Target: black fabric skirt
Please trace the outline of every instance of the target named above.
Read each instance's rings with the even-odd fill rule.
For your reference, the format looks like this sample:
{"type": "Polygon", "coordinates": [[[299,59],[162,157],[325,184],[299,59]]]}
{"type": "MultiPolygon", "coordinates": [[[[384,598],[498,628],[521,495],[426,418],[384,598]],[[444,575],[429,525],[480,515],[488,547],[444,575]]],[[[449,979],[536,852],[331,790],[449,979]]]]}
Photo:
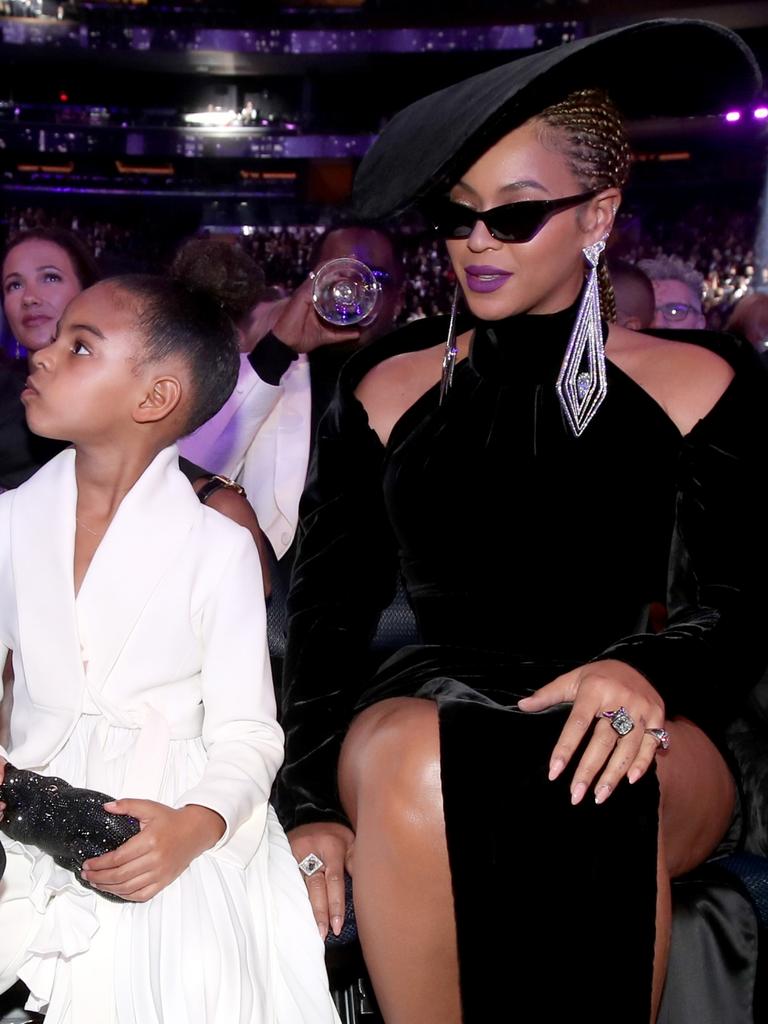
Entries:
{"type": "Polygon", "coordinates": [[[554,783],[547,780],[549,757],[569,711],[565,705],[532,715],[519,711],[516,702],[573,665],[532,661],[480,650],[422,646],[405,648],[382,665],[357,707],[357,711],[389,697],[412,696],[435,700],[438,706],[443,799],[457,930],[463,1012],[466,1024],[514,1018],[556,1022],[586,1011],[592,1024],[647,1024],[650,1018],[655,927],[659,789],[655,772],[651,771],[634,785],[622,784],[604,805],[596,806],[590,794],[575,808],[570,803],[568,768],[554,783]]]}

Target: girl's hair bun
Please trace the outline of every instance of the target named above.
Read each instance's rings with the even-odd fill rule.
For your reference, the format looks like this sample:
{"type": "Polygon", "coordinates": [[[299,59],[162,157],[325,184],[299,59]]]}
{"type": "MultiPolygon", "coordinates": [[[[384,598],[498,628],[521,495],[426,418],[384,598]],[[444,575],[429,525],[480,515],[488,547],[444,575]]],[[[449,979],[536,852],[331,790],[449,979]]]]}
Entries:
{"type": "Polygon", "coordinates": [[[263,297],[265,290],[265,280],[264,273],[254,260],[235,243],[213,239],[191,239],[182,245],[173,259],[170,272],[174,279],[192,291],[203,292],[218,303],[236,323],[240,321],[263,297]]]}

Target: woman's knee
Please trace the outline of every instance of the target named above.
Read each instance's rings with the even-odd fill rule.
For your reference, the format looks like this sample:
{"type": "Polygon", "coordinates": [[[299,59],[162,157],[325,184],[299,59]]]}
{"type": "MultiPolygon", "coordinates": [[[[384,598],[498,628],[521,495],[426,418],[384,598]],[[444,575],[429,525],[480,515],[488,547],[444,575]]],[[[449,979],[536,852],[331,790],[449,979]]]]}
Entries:
{"type": "Polygon", "coordinates": [[[399,822],[405,826],[442,821],[442,801],[440,781],[440,752],[437,709],[433,702],[417,698],[393,698],[379,703],[365,710],[355,719],[343,744],[339,768],[339,786],[343,804],[352,821],[356,823],[363,809],[377,815],[384,815],[392,826],[399,822]]]}
{"type": "Polygon", "coordinates": [[[670,749],[657,758],[657,768],[661,796],[660,823],[663,833],[667,867],[672,878],[694,868],[711,854],[726,832],[732,818],[736,796],[736,786],[725,760],[712,742],[697,726],[684,718],[669,723],[670,749]]]}

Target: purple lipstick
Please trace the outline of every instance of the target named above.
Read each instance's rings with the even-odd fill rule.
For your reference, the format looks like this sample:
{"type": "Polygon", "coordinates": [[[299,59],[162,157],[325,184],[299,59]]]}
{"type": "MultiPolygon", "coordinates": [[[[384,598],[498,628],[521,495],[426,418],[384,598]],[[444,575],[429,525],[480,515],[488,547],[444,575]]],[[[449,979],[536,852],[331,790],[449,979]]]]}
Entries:
{"type": "Polygon", "coordinates": [[[465,269],[468,288],[475,292],[485,293],[492,292],[500,288],[513,275],[509,272],[504,271],[497,267],[488,265],[469,265],[465,269]]]}

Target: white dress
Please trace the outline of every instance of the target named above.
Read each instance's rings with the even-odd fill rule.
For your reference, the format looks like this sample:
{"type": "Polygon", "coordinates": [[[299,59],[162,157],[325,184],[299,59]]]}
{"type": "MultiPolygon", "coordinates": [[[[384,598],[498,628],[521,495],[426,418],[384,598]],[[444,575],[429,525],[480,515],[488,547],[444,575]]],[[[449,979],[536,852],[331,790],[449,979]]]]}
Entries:
{"type": "Polygon", "coordinates": [[[75,485],[73,451],[64,452],[19,490],[0,497],[0,638],[14,653],[15,684],[8,759],[18,767],[31,768],[117,797],[153,799],[175,807],[195,802],[221,813],[228,827],[218,846],[195,859],[176,881],[146,903],[113,903],[87,889],[46,855],[3,838],[8,864],[0,888],[0,985],[7,988],[17,975],[31,988],[29,1007],[46,1013],[46,1024],[327,1024],[338,1020],[328,989],[321,942],[297,865],[267,799],[282,753],[264,639],[264,615],[258,559],[249,534],[200,504],[177,466],[176,447],[161,452],[122,503],[91,564],[76,600],[72,590],[75,485]]]}

